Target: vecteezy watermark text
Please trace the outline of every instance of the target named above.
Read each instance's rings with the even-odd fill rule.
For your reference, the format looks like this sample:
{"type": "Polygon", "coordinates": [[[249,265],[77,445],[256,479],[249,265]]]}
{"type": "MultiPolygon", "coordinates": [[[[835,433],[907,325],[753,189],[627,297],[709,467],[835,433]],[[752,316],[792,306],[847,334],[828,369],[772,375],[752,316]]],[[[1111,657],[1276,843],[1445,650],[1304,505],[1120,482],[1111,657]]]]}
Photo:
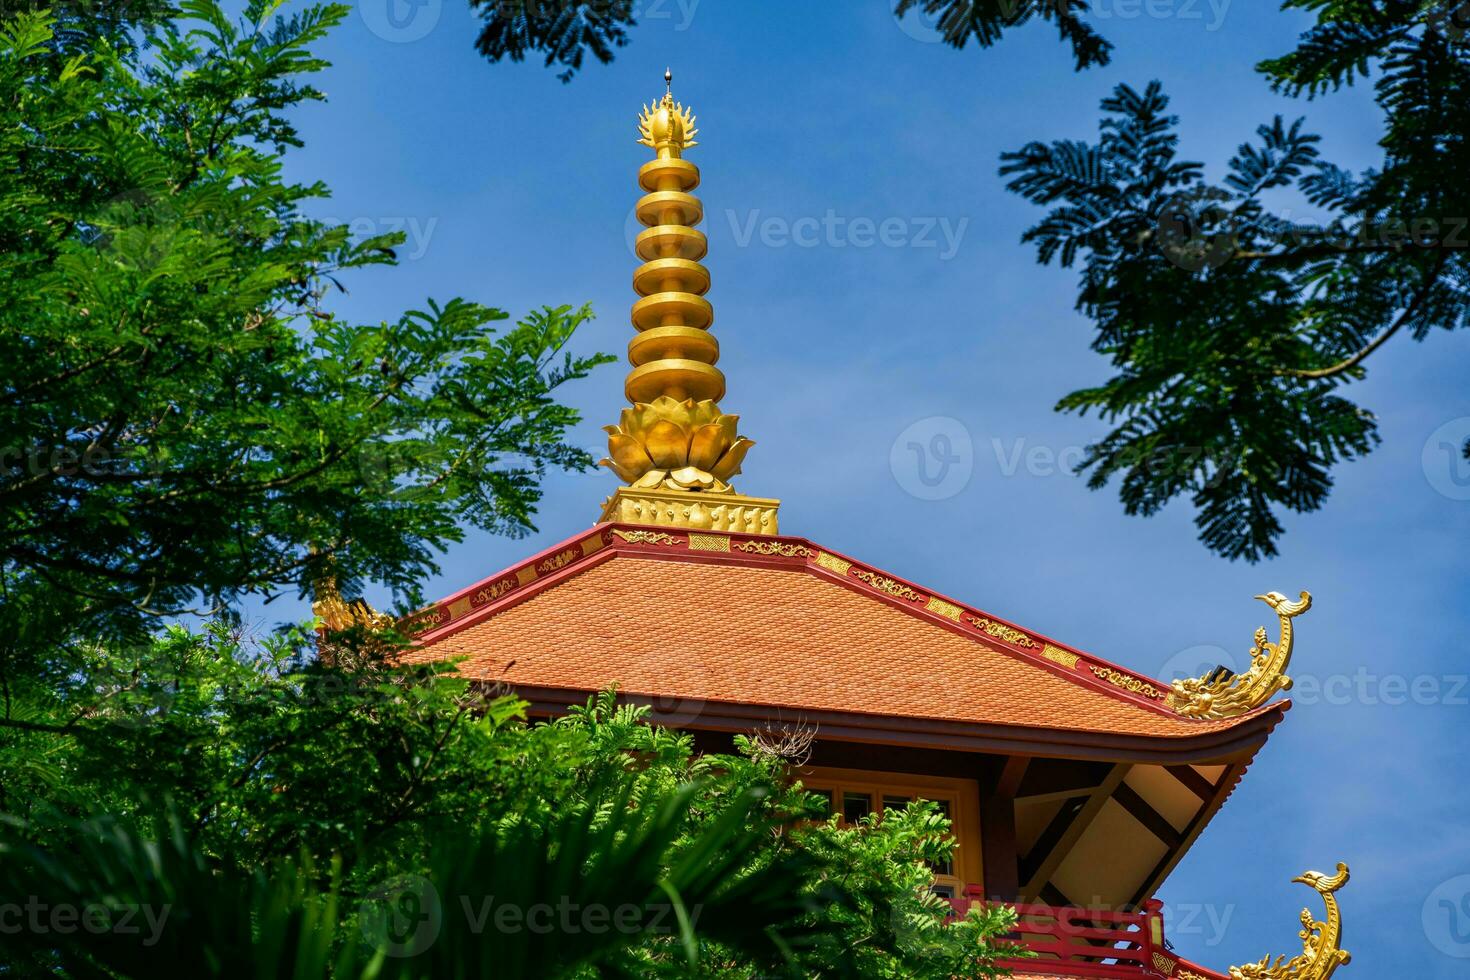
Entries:
{"type": "MultiPolygon", "coordinates": [[[[1000,0],[998,5],[1003,19],[1012,24],[1020,24],[1025,16],[1044,14],[1049,5],[1070,16],[1076,15],[1098,21],[1171,20],[1200,22],[1207,32],[1216,32],[1223,26],[1233,0],[1089,0],[1080,8],[1070,0],[1000,0]]],[[[897,3],[893,0],[882,0],[892,9],[896,24],[909,37],[925,43],[938,43],[946,40],[944,19],[952,7],[948,0],[917,0],[910,4],[897,3]]]]}
{"type": "MultiPolygon", "coordinates": [[[[359,915],[363,935],[373,946],[394,957],[413,957],[433,946],[446,925],[452,929],[462,928],[473,936],[489,932],[504,934],[529,933],[539,935],[602,935],[613,932],[625,935],[671,935],[679,928],[678,917],[670,903],[626,903],[615,905],[576,902],[569,895],[553,900],[526,903],[506,901],[494,895],[459,895],[457,902],[445,903],[431,881],[419,875],[401,875],[372,890],[362,904],[359,915]],[[450,910],[463,916],[462,923],[450,910]]],[[[697,923],[704,907],[697,904],[685,909],[690,927],[697,923]]]]}
{"type": "MultiPolygon", "coordinates": [[[[1352,672],[1341,671],[1327,674],[1293,670],[1290,698],[1303,706],[1322,704],[1337,707],[1356,705],[1371,707],[1470,707],[1470,674],[1404,674],[1371,670],[1365,665],[1352,672]]],[[[1155,674],[1164,682],[1205,675],[1220,666],[1238,674],[1249,667],[1249,658],[1212,644],[1203,644],[1182,650],[1170,657],[1155,674]]]]}
{"type": "Polygon", "coordinates": [[[777,215],[768,215],[757,209],[742,213],[732,209],[725,212],[736,246],[744,248],[755,242],[770,248],[796,247],[801,248],[892,248],[934,249],[941,260],[947,261],[957,254],[970,222],[969,216],[956,219],[936,216],[890,217],[879,219],[864,216],[848,217],[830,208],[821,216],[803,216],[794,219],[777,215]]]}
{"type": "Polygon", "coordinates": [[[83,905],[47,903],[36,896],[31,896],[23,903],[0,903],[0,935],[18,935],[24,932],[40,935],[70,935],[80,932],[96,935],[111,934],[126,936],[142,936],[142,946],[152,947],[159,941],[171,910],[169,905],[89,903],[83,905]]]}
{"type": "MultiPolygon", "coordinates": [[[[542,935],[554,933],[571,934],[582,933],[598,935],[613,931],[626,935],[648,934],[665,935],[673,931],[675,923],[672,906],[666,904],[645,906],[627,903],[614,907],[595,903],[586,905],[574,902],[564,896],[557,903],[543,902],[523,906],[515,903],[497,902],[494,896],[483,896],[477,902],[468,896],[460,896],[460,903],[471,932],[478,935],[488,927],[500,933],[528,932],[542,935]]],[[[697,905],[689,910],[690,927],[696,923],[703,907],[697,905]]]]}
{"type": "Polygon", "coordinates": [[[359,216],[343,220],[337,217],[320,218],[321,223],[329,227],[345,227],[352,240],[360,241],[385,235],[400,234],[404,236],[404,257],[410,261],[419,259],[425,254],[438,223],[439,217],[420,218],[413,216],[391,217],[377,217],[359,216]]]}
{"type": "Polygon", "coordinates": [[[1292,222],[1290,209],[1282,212],[1279,225],[1267,228],[1250,218],[1231,195],[1220,188],[1201,186],[1174,195],[1159,208],[1153,240],[1167,261],[1189,272],[1214,270],[1239,257],[1262,258],[1275,252],[1308,249],[1348,253],[1367,250],[1438,249],[1458,251],[1470,250],[1470,217],[1459,215],[1350,214],[1337,216],[1327,223],[1292,222]]]}

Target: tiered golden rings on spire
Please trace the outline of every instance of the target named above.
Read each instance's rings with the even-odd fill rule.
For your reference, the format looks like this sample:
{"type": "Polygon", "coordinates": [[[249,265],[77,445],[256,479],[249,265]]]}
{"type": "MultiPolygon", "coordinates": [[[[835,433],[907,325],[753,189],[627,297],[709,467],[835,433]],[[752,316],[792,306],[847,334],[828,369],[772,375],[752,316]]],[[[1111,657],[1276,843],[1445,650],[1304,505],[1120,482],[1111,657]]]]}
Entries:
{"type": "Polygon", "coordinates": [[[715,366],[721,349],[711,332],[714,310],[705,296],[711,287],[710,273],[702,263],[708,248],[706,236],[694,227],[704,219],[703,203],[692,193],[700,185],[700,170],[681,155],[696,144],[695,116],[671,94],[671,74],[664,75],[670,90],[651,107],[645,106],[639,120],[640,143],[653,149],[656,157],[640,167],[637,180],[644,193],[634,211],[644,228],[633,244],[641,263],[631,281],[639,299],[632,305],[631,322],[637,332],[627,347],[632,369],[625,380],[625,393],[633,407],[624,410],[618,426],[608,426],[609,457],[601,461],[628,484],[607,501],[602,519],[775,534],[777,501],[751,498],[735,493],[727,481],[737,474],[752,441],[736,433],[738,416],[724,414],[717,403],[726,393],[725,375],[715,366]]]}
{"type": "Polygon", "coordinates": [[[631,403],[649,403],[664,395],[679,400],[719,400],[725,393],[725,377],[716,367],[719,345],[708,331],[714,320],[712,305],[704,298],[710,287],[710,273],[700,262],[707,252],[707,238],[694,228],[704,217],[702,202],[691,193],[701,182],[698,167],[682,158],[683,150],[696,145],[695,116],[674,100],[670,91],[651,108],[645,106],[640,121],[641,143],[655,150],[657,157],[640,167],[639,184],[646,193],[637,203],[636,216],[645,229],[635,241],[635,250],[644,263],[634,272],[633,287],[641,298],[633,305],[631,319],[639,334],[628,344],[629,359],[634,368],[627,378],[624,391],[631,403]]]}

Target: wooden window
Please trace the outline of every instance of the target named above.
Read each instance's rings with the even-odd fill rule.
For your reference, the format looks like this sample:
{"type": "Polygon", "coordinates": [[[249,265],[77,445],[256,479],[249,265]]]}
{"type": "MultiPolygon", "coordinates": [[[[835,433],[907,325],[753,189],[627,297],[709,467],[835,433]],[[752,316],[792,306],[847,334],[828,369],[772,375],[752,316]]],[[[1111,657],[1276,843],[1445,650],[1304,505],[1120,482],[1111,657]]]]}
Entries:
{"type": "Polygon", "coordinates": [[[811,768],[801,774],[806,789],[826,799],[843,824],[854,824],[870,813],[902,809],[916,800],[932,801],[950,821],[957,846],[952,859],[933,864],[935,893],[951,898],[962,895],[966,881],[978,884],[981,878],[977,788],[973,781],[935,777],[921,777],[854,770],[811,768]]]}
{"type": "MultiPolygon", "coordinates": [[[[933,865],[936,876],[952,877],[954,872],[953,863],[953,855],[951,858],[933,865]]],[[[951,811],[951,803],[949,799],[936,799],[935,802],[942,814],[953,822],[951,811]]],[[[954,897],[953,894],[946,897],[954,897]]]]}
{"type": "Polygon", "coordinates": [[[850,824],[855,824],[872,812],[873,807],[871,794],[864,792],[845,791],[842,795],[843,802],[842,811],[843,822],[850,824]]]}

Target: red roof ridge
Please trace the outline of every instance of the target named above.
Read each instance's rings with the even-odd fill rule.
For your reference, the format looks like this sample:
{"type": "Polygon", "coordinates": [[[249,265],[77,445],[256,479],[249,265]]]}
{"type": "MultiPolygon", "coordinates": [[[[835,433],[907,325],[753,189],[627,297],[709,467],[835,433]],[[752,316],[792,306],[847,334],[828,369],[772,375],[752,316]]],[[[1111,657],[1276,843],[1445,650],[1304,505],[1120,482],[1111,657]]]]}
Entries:
{"type": "MultiPolygon", "coordinates": [[[[801,537],[746,534],[608,523],[596,525],[411,614],[403,621],[418,647],[430,646],[616,556],[730,564],[812,574],[902,610],[915,617],[1083,686],[1176,720],[1190,721],[1167,705],[1169,685],[1000,618],[801,537]]],[[[1236,719],[1237,723],[1286,706],[1281,702],[1262,706],[1236,719]]]]}

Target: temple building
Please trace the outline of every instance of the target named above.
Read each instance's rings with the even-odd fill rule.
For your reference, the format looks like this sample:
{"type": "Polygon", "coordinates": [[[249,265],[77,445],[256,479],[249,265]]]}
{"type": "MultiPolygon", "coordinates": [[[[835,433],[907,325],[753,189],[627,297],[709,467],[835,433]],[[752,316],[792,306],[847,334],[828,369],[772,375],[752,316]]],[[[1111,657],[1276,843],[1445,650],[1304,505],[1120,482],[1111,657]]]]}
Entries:
{"type": "Polygon", "coordinates": [[[1005,964],[1019,975],[1048,977],[1325,979],[1343,962],[1336,892],[1347,880],[1347,868],[1300,876],[1325,914],[1303,912],[1300,954],[1222,970],[1185,962],[1171,951],[1156,892],[1227,800],[1284,716],[1295,619],[1310,607],[1310,596],[1260,595],[1280,625],[1276,642],[1258,629],[1249,670],[1162,682],[808,539],[779,533],[777,500],[747,495],[732,486],[752,442],[722,407],[727,391],[713,325],[697,166],[684,157],[695,144],[695,118],[669,92],[641,114],[641,142],[653,155],[637,171],[639,233],[625,406],[608,432],[607,466],[620,481],[593,526],[433,604],[410,619],[415,659],[460,658],[463,673],[512,686],[544,718],[615,685],[625,700],[650,705],[653,720],[691,733],[703,751],[729,751],[736,733],[807,731],[812,741],[799,777],[847,821],[924,797],[948,811],[957,845],[952,864],[937,869],[935,888],[962,910],[975,900],[1016,904],[1022,919],[1015,939],[1039,955],[1005,964]]]}

